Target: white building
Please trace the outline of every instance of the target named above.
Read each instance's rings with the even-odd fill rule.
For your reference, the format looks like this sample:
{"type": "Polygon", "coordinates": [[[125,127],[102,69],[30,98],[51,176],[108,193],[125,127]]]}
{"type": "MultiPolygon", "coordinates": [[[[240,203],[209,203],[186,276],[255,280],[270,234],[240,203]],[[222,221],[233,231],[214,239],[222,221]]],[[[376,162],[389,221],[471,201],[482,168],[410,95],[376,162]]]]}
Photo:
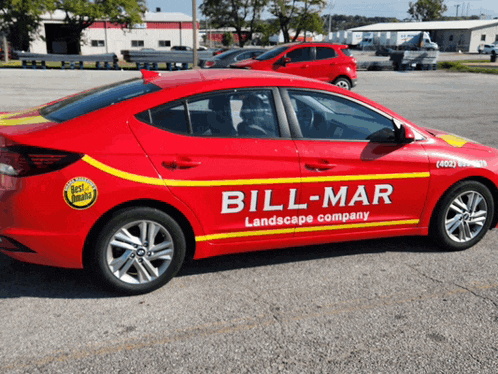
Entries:
{"type": "Polygon", "coordinates": [[[472,20],[450,21],[412,22],[386,23],[380,23],[351,29],[348,31],[375,32],[414,31],[424,31],[429,32],[431,36],[431,40],[437,43],[442,51],[450,51],[477,52],[478,45],[485,44],[490,44],[498,42],[498,19],[493,20],[472,20]]]}
{"type": "MultiPolygon", "coordinates": [[[[193,47],[193,21],[191,17],[181,13],[152,13],[148,12],[144,14],[143,23],[134,25],[132,29],[122,27],[107,21],[96,21],[88,28],[83,31],[81,54],[85,55],[107,53],[114,53],[120,57],[120,50],[139,50],[144,48],[159,51],[167,51],[173,46],[186,46],[193,47]]],[[[65,14],[62,10],[43,16],[43,22],[35,41],[31,42],[30,51],[36,53],[73,54],[77,53],[77,46],[74,41],[68,39],[63,22],[65,14]]]]}

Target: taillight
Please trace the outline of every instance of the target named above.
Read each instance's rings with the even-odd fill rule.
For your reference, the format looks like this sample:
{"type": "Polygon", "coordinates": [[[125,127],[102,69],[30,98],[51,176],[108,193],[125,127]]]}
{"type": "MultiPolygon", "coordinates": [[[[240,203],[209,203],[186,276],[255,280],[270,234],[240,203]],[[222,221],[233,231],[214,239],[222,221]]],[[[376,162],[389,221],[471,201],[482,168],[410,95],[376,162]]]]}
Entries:
{"type": "Polygon", "coordinates": [[[213,61],[206,61],[205,66],[206,68],[210,68],[214,66],[215,62],[213,61]]]}
{"type": "Polygon", "coordinates": [[[26,146],[17,144],[7,145],[4,142],[4,146],[0,148],[0,174],[20,177],[24,177],[42,174],[54,171],[59,170],[81,159],[83,155],[79,154],[37,147],[26,146]]]}

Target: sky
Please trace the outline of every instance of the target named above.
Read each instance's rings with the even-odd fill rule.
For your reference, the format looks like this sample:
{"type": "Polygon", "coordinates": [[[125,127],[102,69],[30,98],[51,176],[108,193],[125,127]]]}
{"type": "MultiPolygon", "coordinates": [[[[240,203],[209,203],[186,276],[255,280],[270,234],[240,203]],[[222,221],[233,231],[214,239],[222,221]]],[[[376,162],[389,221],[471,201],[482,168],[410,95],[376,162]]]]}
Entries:
{"type": "MultiPolygon", "coordinates": [[[[372,17],[376,16],[387,17],[394,17],[402,20],[408,17],[409,0],[329,0],[329,4],[334,3],[331,13],[334,14],[357,15],[372,17]]],[[[477,15],[482,14],[486,15],[489,20],[498,16],[498,0],[474,0],[456,1],[446,0],[445,3],[449,10],[444,15],[451,16],[455,16],[458,8],[458,15],[477,15]]],[[[147,0],[147,5],[150,11],[155,11],[156,7],[160,7],[162,12],[179,12],[187,15],[192,16],[192,2],[189,0],[147,0]]],[[[197,7],[201,4],[203,0],[197,0],[197,7]]],[[[198,9],[198,18],[203,18],[198,9]]],[[[327,8],[324,13],[329,13],[329,8],[327,8]]],[[[413,3],[417,0],[411,0],[413,3]]]]}

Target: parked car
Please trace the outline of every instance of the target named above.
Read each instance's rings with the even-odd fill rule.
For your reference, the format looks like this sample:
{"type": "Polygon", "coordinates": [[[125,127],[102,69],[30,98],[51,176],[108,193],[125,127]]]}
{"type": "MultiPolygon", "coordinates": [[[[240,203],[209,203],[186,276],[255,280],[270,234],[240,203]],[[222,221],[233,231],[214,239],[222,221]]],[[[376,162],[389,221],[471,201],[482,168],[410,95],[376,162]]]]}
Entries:
{"type": "Polygon", "coordinates": [[[161,73],[142,71],[143,77],[101,87],[26,111],[0,115],[0,252],[25,262],[69,268],[83,268],[93,271],[98,284],[129,295],[149,292],[165,284],[177,273],[186,257],[203,258],[225,254],[326,243],[401,236],[431,236],[443,250],[462,250],[477,244],[498,221],[498,150],[440,131],[421,128],[380,105],[354,93],[315,80],[271,72],[219,69],[161,73]]]}
{"type": "Polygon", "coordinates": [[[230,50],[230,48],[222,47],[224,48],[218,48],[213,50],[213,56],[214,56],[218,55],[222,53],[230,50]]]}
{"type": "Polygon", "coordinates": [[[273,71],[297,75],[312,78],[331,83],[345,89],[350,89],[356,85],[357,81],[357,63],[351,52],[346,45],[337,45],[329,43],[308,43],[287,44],[278,46],[262,54],[254,59],[240,62],[232,64],[231,67],[237,68],[273,71]]]}
{"type": "Polygon", "coordinates": [[[192,51],[192,48],[188,46],[172,46],[171,49],[171,51],[192,51]]]}
{"type": "Polygon", "coordinates": [[[233,63],[256,57],[267,51],[262,48],[245,48],[243,49],[235,49],[227,51],[217,55],[212,58],[208,59],[201,59],[198,65],[202,68],[226,68],[233,63]]]}
{"type": "Polygon", "coordinates": [[[478,53],[481,54],[490,54],[494,51],[495,55],[498,51],[498,45],[494,44],[484,44],[478,46],[478,53]]]}

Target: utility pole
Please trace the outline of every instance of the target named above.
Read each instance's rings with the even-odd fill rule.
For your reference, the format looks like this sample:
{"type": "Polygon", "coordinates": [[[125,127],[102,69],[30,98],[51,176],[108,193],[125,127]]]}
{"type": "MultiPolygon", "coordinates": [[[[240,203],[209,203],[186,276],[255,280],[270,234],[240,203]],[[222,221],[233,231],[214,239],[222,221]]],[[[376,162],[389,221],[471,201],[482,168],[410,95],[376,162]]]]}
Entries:
{"type": "Polygon", "coordinates": [[[331,21],[332,11],[335,5],[335,0],[329,0],[328,4],[329,12],[329,18],[328,33],[327,38],[330,43],[331,39],[330,41],[331,28],[331,21]]]}
{"type": "Polygon", "coordinates": [[[197,9],[196,0],[192,0],[192,4],[193,24],[193,69],[197,69],[198,67],[198,61],[197,40],[197,9]]]}

